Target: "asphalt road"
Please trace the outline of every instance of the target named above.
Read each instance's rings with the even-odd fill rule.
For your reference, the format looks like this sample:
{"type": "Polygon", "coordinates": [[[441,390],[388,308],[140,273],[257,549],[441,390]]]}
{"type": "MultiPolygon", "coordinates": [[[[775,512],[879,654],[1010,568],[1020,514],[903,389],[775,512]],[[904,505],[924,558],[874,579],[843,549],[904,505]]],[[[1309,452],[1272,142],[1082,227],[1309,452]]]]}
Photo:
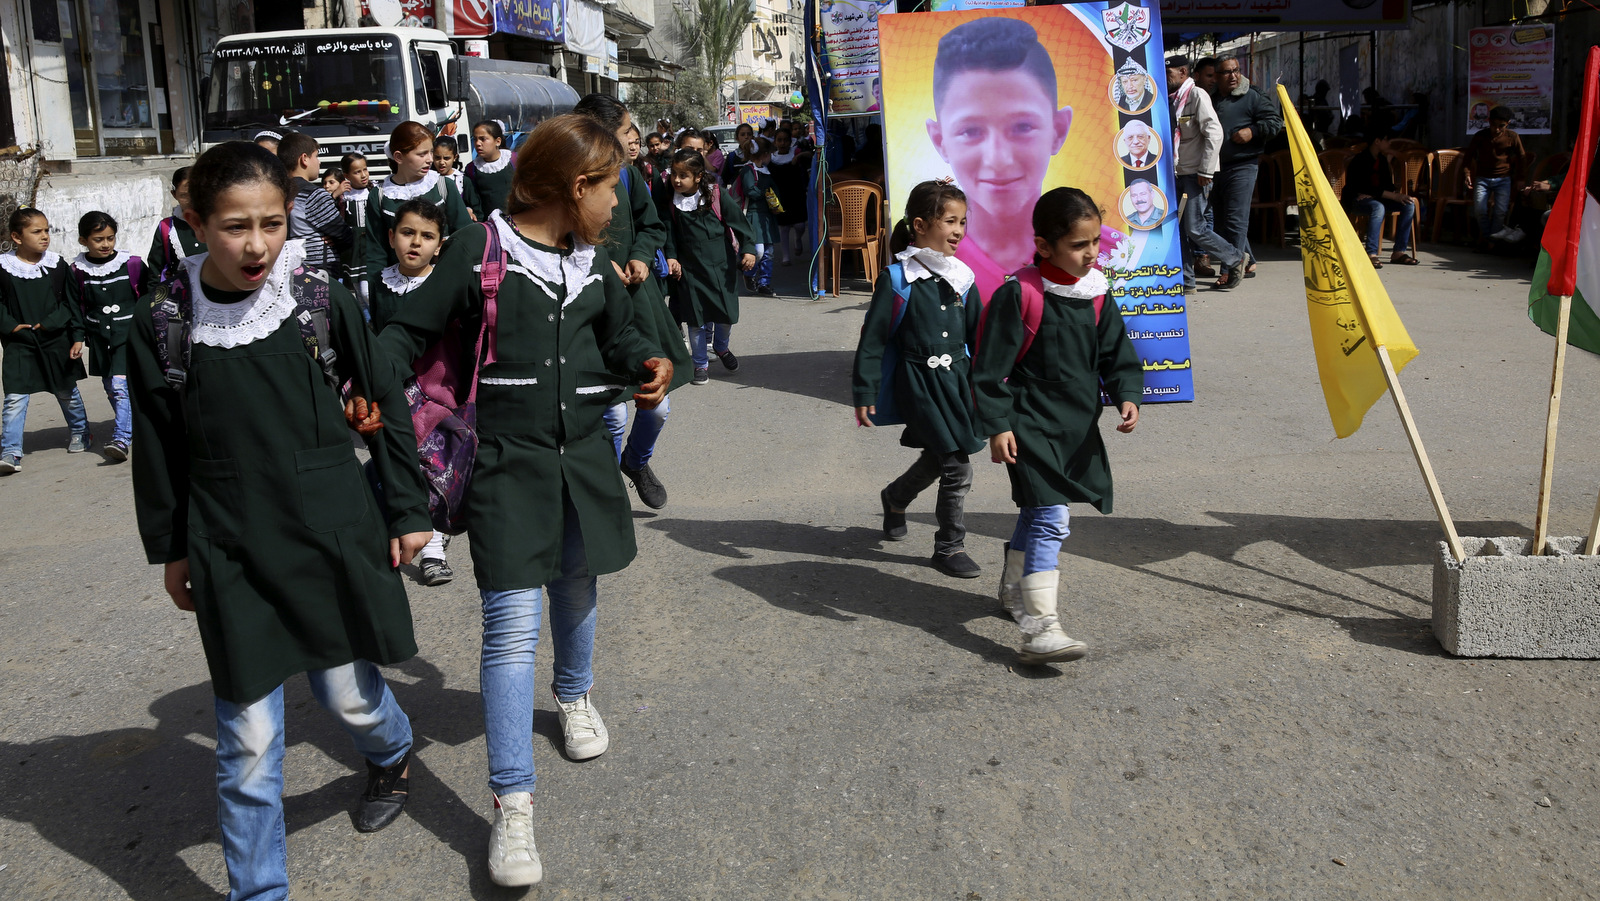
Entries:
{"type": "MultiPolygon", "coordinates": [[[[967,507],[970,552],[986,569],[980,581],[951,580],[931,570],[932,493],[913,506],[911,541],[885,545],[877,534],[878,489],[912,461],[893,430],[856,429],[849,410],[848,370],[866,296],[858,292],[814,303],[746,298],[733,341],[743,369],[678,391],[655,465],[672,497],[659,514],[635,503],[640,556],[628,571],[602,579],[595,699],[612,731],[612,750],[590,763],[564,761],[552,703],[542,700],[533,738],[540,781],[533,803],[547,882],[524,896],[553,899],[1534,898],[1593,898],[1600,835],[1595,664],[1579,661],[1456,660],[1443,654],[1430,629],[1431,560],[1441,535],[1392,407],[1382,400],[1354,438],[1334,440],[1312,361],[1298,258],[1279,255],[1238,291],[1189,297],[1198,402],[1148,407],[1132,437],[1106,430],[1118,489],[1114,516],[1076,507],[1062,562],[1066,629],[1092,645],[1086,660],[1047,668],[1015,666],[1016,631],[992,597],[1014,512],[1002,468],[982,462],[967,507]]],[[[67,454],[59,411],[36,397],[24,473],[0,481],[5,540],[0,568],[0,898],[168,901],[215,897],[226,885],[215,822],[212,700],[194,624],[167,601],[136,540],[127,468],[67,454]]],[[[484,864],[489,810],[477,675],[479,616],[465,540],[456,542],[450,586],[410,589],[422,654],[388,672],[420,738],[411,803],[398,823],[374,837],[354,833],[350,814],[363,783],[360,759],[298,678],[289,682],[286,785],[291,873],[297,899],[523,898],[490,885],[484,864]]],[[[1433,247],[1419,268],[1387,267],[1381,275],[1423,353],[1401,376],[1462,535],[1531,534],[1552,342],[1526,321],[1524,266],[1433,247]]],[[[1600,489],[1600,365],[1580,351],[1569,358],[1552,531],[1582,535],[1600,489]]],[[[83,382],[94,421],[108,418],[97,383],[83,382]]]]}

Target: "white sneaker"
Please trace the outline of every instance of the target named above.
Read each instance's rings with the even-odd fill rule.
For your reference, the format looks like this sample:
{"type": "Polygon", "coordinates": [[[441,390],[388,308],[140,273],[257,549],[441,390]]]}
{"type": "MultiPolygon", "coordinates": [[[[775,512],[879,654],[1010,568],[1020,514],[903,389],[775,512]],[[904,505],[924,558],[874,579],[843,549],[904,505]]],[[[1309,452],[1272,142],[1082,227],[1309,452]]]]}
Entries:
{"type": "Polygon", "coordinates": [[[531,810],[531,792],[513,792],[503,796],[495,796],[495,809],[490,838],[488,865],[492,881],[497,885],[510,887],[527,886],[539,883],[542,879],[542,864],[536,848],[533,832],[531,810]]]}
{"type": "Polygon", "coordinates": [[[587,760],[602,754],[609,748],[609,735],[599,713],[586,695],[568,703],[556,698],[558,713],[564,736],[566,755],[573,760],[587,760]]]}
{"type": "Polygon", "coordinates": [[[1502,241],[1507,240],[1507,236],[1510,231],[1510,226],[1503,226],[1501,229],[1489,235],[1487,239],[1494,241],[1502,241]]]}
{"type": "Polygon", "coordinates": [[[1511,227],[1502,232],[1502,240],[1508,243],[1514,244],[1519,243],[1525,239],[1526,235],[1525,231],[1519,228],[1511,227]]]}

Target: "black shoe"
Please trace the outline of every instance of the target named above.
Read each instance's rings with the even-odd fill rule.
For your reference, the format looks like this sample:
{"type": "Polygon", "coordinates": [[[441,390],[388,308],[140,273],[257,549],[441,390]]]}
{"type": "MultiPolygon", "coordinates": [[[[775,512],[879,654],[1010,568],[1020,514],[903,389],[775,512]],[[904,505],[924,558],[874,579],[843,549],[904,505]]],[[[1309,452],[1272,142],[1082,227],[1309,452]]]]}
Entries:
{"type": "Polygon", "coordinates": [[[757,291],[757,287],[753,277],[749,276],[745,276],[744,281],[746,289],[753,293],[757,291]]]}
{"type": "Polygon", "coordinates": [[[1220,280],[1215,284],[1214,289],[1219,290],[1229,290],[1238,287],[1244,276],[1246,265],[1242,259],[1237,265],[1225,268],[1224,273],[1228,276],[1225,283],[1220,280]]]}
{"type": "Polygon", "coordinates": [[[905,539],[908,534],[906,517],[904,511],[897,513],[892,511],[886,488],[880,494],[883,510],[883,535],[886,540],[893,541],[900,541],[905,539]]]}
{"type": "Polygon", "coordinates": [[[940,554],[936,552],[932,557],[932,565],[943,574],[953,577],[971,579],[978,578],[981,574],[981,568],[964,551],[949,555],[940,554]]]}
{"type": "Polygon", "coordinates": [[[367,761],[368,780],[356,821],[356,829],[363,833],[372,833],[385,828],[399,816],[408,797],[408,778],[405,774],[413,755],[408,751],[403,760],[386,769],[367,761]]]}
{"type": "Polygon", "coordinates": [[[755,290],[759,296],[770,297],[777,297],[777,292],[768,285],[760,285],[755,290]]]}
{"type": "Polygon", "coordinates": [[[716,353],[718,358],[727,371],[734,372],[738,370],[739,366],[739,362],[736,356],[730,350],[716,353]]]}
{"type": "Polygon", "coordinates": [[[419,567],[421,584],[428,586],[442,585],[451,581],[454,574],[446,560],[438,558],[426,558],[420,562],[419,567]]]}
{"type": "Polygon", "coordinates": [[[125,462],[129,456],[129,447],[123,442],[119,440],[113,440],[102,449],[103,456],[109,461],[115,463],[125,462]]]}
{"type": "Polygon", "coordinates": [[[642,502],[652,509],[660,509],[666,505],[668,499],[665,487],[655,475],[648,464],[637,470],[621,467],[621,472],[631,480],[642,502]]]}

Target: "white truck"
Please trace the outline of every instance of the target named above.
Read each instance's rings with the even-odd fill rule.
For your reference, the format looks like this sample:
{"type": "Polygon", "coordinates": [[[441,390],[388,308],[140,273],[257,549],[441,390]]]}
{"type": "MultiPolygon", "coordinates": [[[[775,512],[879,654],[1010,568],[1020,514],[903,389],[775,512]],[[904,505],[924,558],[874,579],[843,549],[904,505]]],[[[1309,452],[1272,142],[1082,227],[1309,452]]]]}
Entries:
{"type": "Polygon", "coordinates": [[[508,145],[514,147],[540,120],[569,111],[579,98],[572,86],[549,76],[549,66],[462,56],[446,34],[433,28],[395,27],[299,30],[231,35],[218,41],[210,73],[202,85],[205,106],[202,141],[204,149],[231,140],[250,140],[260,131],[301,131],[320,141],[322,168],[336,164],[347,152],[364,154],[375,177],[389,170],[384,148],[389,134],[401,121],[417,121],[434,133],[455,137],[464,162],[472,157],[471,127],[490,118],[506,124],[508,145]]]}

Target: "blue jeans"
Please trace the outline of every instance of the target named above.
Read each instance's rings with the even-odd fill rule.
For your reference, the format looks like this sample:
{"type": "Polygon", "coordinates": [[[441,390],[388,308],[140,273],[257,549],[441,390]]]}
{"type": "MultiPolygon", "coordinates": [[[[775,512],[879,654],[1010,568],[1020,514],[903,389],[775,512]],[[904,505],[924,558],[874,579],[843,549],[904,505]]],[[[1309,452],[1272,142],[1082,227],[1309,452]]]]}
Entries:
{"type": "MultiPolygon", "coordinates": [[[[287,852],[282,798],[284,742],[283,690],[281,684],[266,696],[244,705],[216,698],[218,815],[230,886],[229,901],[277,901],[288,898],[287,852]]],[[[308,671],[309,684],[318,703],[336,716],[354,742],[359,753],[375,765],[386,767],[398,764],[412,747],[412,727],[374,664],[360,660],[332,669],[308,671]]]]}
{"type": "Polygon", "coordinates": [[[1475,179],[1472,187],[1475,218],[1479,226],[1481,238],[1487,238],[1503,227],[1511,196],[1511,179],[1507,177],[1485,177],[1475,179]],[[1492,194],[1493,209],[1489,206],[1492,194]]]}
{"type": "MultiPolygon", "coordinates": [[[[0,455],[21,458],[26,415],[31,401],[31,394],[5,394],[3,404],[3,410],[0,414],[0,455]]],[[[60,405],[70,433],[88,437],[89,428],[86,410],[79,389],[74,386],[68,391],[55,395],[60,405]]]]}
{"type": "Polygon", "coordinates": [[[1233,246],[1242,257],[1252,256],[1248,235],[1251,200],[1258,172],[1258,160],[1252,159],[1224,164],[1213,181],[1211,202],[1216,208],[1216,231],[1223,240],[1233,246]]]}
{"type": "Polygon", "coordinates": [[[1351,201],[1350,208],[1354,214],[1368,216],[1368,225],[1362,241],[1368,255],[1377,255],[1380,249],[1382,228],[1386,216],[1391,213],[1400,213],[1395,233],[1394,253],[1406,252],[1410,245],[1412,223],[1416,213],[1416,206],[1411,203],[1402,203],[1384,198],[1368,197],[1351,201]]]}
{"type": "Polygon", "coordinates": [[[689,334],[693,364],[696,370],[709,368],[708,343],[716,353],[729,351],[732,324],[708,323],[698,327],[690,327],[689,334]]]}
{"type": "Polygon", "coordinates": [[[114,431],[112,439],[126,445],[131,443],[131,407],[129,398],[127,376],[103,376],[103,384],[114,413],[114,431]]]}
{"type": "Polygon", "coordinates": [[[1021,508],[1011,540],[1011,550],[1023,550],[1025,555],[1024,576],[1038,572],[1057,570],[1059,563],[1059,554],[1064,539],[1070,535],[1068,506],[1064,505],[1021,508]]]}
{"type": "MultiPolygon", "coordinates": [[[[531,738],[533,728],[535,653],[539,637],[544,592],[536,587],[501,591],[481,591],[484,630],[479,681],[484,709],[490,788],[496,795],[533,790],[536,784],[531,738]]],[[[592,663],[596,618],[597,580],[589,574],[581,528],[576,510],[569,499],[564,505],[564,526],[560,575],[549,583],[550,617],[555,648],[553,692],[560,701],[573,701],[585,695],[593,684],[592,663]]]]}
{"type": "Polygon", "coordinates": [[[1237,250],[1213,231],[1206,221],[1207,214],[1211,212],[1210,197],[1214,184],[1201,186],[1198,174],[1178,175],[1179,192],[1188,196],[1182,219],[1182,234],[1185,247],[1182,254],[1184,286],[1191,287],[1194,283],[1194,253],[1205,253],[1214,256],[1221,268],[1230,268],[1239,262],[1240,256],[1237,250]]]}
{"type": "Polygon", "coordinates": [[[664,397],[661,403],[653,409],[636,409],[631,434],[627,429],[627,403],[611,406],[604,415],[604,420],[612,435],[615,449],[619,462],[626,468],[634,470],[642,469],[652,458],[656,444],[670,413],[670,397],[664,397]]]}
{"type": "Polygon", "coordinates": [[[758,287],[763,286],[770,286],[773,267],[773,245],[755,244],[753,251],[757,259],[755,267],[749,274],[754,280],[758,287]]]}

